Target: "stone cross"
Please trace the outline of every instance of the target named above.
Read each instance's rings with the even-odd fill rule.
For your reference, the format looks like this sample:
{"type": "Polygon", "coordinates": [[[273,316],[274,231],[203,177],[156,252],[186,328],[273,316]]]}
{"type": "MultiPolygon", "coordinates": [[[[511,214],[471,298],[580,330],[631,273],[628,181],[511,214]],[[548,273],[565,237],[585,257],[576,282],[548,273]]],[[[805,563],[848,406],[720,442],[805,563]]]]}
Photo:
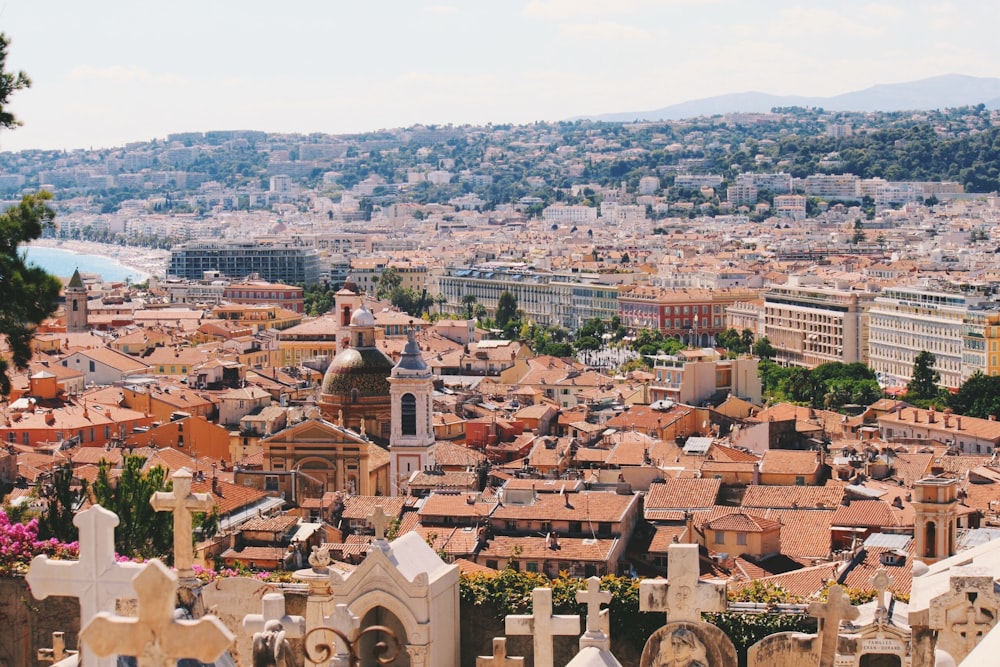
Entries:
{"type": "Polygon", "coordinates": [[[700,581],[699,547],[695,544],[671,544],[668,549],[668,579],[649,579],[640,581],[640,611],[647,612],[667,611],[668,621],[700,622],[702,612],[724,612],[726,608],[726,584],[700,581]]]}
{"type": "Polygon", "coordinates": [[[55,663],[60,661],[67,657],[77,654],[77,651],[66,651],[65,646],[64,631],[52,632],[53,644],[52,648],[44,648],[38,649],[36,657],[37,661],[42,662],[55,663]]]}
{"type": "Polygon", "coordinates": [[[552,615],[552,588],[534,588],[532,595],[532,615],[508,615],[505,619],[505,635],[529,635],[533,637],[533,667],[553,667],[554,663],[553,638],[558,635],[567,636],[578,635],[580,630],[580,621],[578,615],[552,615]]]}
{"type": "Polygon", "coordinates": [[[962,623],[956,623],[952,625],[953,632],[964,639],[967,652],[971,652],[986,633],[988,633],[992,627],[990,623],[979,621],[979,610],[974,604],[970,604],[967,609],[966,618],[966,622],[962,623]]]}
{"type": "Polygon", "coordinates": [[[876,619],[886,619],[888,606],[885,600],[885,593],[890,589],[894,582],[891,577],[884,568],[880,568],[869,580],[869,584],[877,592],[877,602],[876,619]]]}
{"type": "Polygon", "coordinates": [[[493,639],[493,656],[478,656],[476,662],[476,667],[523,667],[525,663],[524,657],[507,657],[506,638],[502,637],[497,637],[493,639]]]}
{"type": "Polygon", "coordinates": [[[138,597],[138,617],[123,617],[100,611],[80,632],[81,640],[99,656],[121,655],[137,657],[138,667],[176,667],[178,658],[188,658],[210,663],[219,658],[233,642],[234,636],[215,616],[206,616],[196,620],[176,620],[175,615],[175,603],[179,578],[157,559],[152,559],[135,578],[133,583],[138,597]]]}
{"type": "Polygon", "coordinates": [[[600,608],[602,604],[610,604],[613,598],[611,591],[601,591],[600,587],[601,581],[599,577],[593,576],[587,579],[587,589],[576,591],[576,602],[587,603],[586,632],[580,637],[580,650],[590,645],[606,650],[610,650],[610,638],[604,631],[601,621],[601,612],[600,608]]]}
{"type": "MultiPolygon", "coordinates": [[[[75,561],[50,560],[44,555],[36,555],[25,578],[34,597],[41,600],[52,594],[79,598],[82,627],[100,611],[113,612],[118,598],[134,598],[133,578],[144,566],[138,563],[116,561],[114,543],[114,529],[119,523],[118,516],[98,504],[74,515],[73,522],[79,530],[79,559],[75,561]]],[[[95,662],[84,646],[83,661],[88,665],[95,664],[104,667],[113,667],[116,661],[100,659],[95,662]]]]}
{"type": "Polygon", "coordinates": [[[384,513],[382,505],[377,505],[372,513],[367,517],[373,527],[376,541],[385,539],[386,531],[389,524],[392,518],[384,513]]]}
{"type": "MultiPolygon", "coordinates": [[[[360,618],[353,614],[346,604],[337,604],[331,614],[323,618],[323,625],[340,632],[352,642],[356,639],[357,633],[360,628],[360,618]]],[[[350,647],[343,646],[343,640],[335,636],[334,641],[335,651],[328,667],[350,667],[350,647]]]]}
{"type": "Polygon", "coordinates": [[[298,638],[305,635],[305,621],[303,616],[290,616],[285,613],[285,598],[283,594],[278,592],[265,594],[261,602],[262,614],[249,614],[244,617],[242,623],[245,632],[251,635],[257,632],[264,632],[267,621],[274,620],[279,621],[288,638],[298,638]]]}
{"type": "Polygon", "coordinates": [[[194,579],[192,543],[193,539],[192,512],[208,512],[213,508],[214,502],[208,493],[191,493],[193,475],[188,469],[182,468],[171,475],[173,486],[170,492],[159,491],[154,493],[150,500],[152,507],[157,511],[170,511],[173,515],[173,536],[174,566],[181,581],[194,579]]]}
{"type": "Polygon", "coordinates": [[[840,624],[843,619],[853,620],[859,617],[859,610],[851,604],[849,599],[844,596],[842,587],[837,584],[829,588],[827,602],[811,602],[808,608],[808,614],[818,618],[819,658],[818,667],[834,667],[840,624]]]}

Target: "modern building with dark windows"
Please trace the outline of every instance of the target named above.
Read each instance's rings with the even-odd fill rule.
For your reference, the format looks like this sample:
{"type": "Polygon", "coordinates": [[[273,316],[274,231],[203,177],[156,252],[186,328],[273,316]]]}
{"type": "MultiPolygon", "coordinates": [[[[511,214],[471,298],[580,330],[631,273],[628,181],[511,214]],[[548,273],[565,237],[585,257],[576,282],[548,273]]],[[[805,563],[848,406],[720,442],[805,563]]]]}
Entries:
{"type": "Polygon", "coordinates": [[[177,246],[172,250],[167,273],[172,276],[194,280],[202,280],[209,271],[231,279],[242,279],[255,273],[260,280],[279,283],[312,285],[320,282],[320,257],[317,250],[294,243],[280,242],[237,241],[194,241],[177,246]]]}

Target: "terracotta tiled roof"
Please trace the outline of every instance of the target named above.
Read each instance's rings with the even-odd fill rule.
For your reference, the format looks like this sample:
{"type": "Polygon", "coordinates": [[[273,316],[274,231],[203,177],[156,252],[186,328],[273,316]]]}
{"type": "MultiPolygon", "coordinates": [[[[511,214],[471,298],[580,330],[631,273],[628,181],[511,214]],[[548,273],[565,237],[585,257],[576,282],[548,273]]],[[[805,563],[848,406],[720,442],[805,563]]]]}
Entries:
{"type": "Polygon", "coordinates": [[[890,591],[905,595],[910,595],[912,580],[913,548],[915,543],[910,543],[910,550],[902,565],[886,565],[881,562],[881,555],[892,550],[882,547],[866,547],[859,553],[855,563],[847,569],[840,579],[840,583],[849,588],[854,588],[862,590],[872,590],[870,580],[879,570],[884,568],[893,581],[890,591]]]}
{"type": "Polygon", "coordinates": [[[709,508],[715,505],[721,486],[721,479],[672,479],[662,483],[654,483],[650,485],[649,491],[645,499],[644,510],[645,515],[648,520],[657,520],[650,514],[665,510],[687,510],[703,508],[709,508]]]}
{"type": "Polygon", "coordinates": [[[496,507],[495,503],[482,502],[476,493],[460,493],[456,494],[442,493],[433,493],[425,499],[418,512],[422,522],[427,522],[430,517],[447,517],[469,519],[476,519],[489,517],[496,507]],[[471,498],[473,502],[469,502],[471,498]]]}
{"type": "Polygon", "coordinates": [[[401,497],[351,495],[344,498],[344,509],[342,515],[342,519],[357,521],[366,520],[374,513],[377,506],[381,506],[384,514],[390,517],[398,518],[402,511],[405,499],[401,497]]]}
{"type": "Polygon", "coordinates": [[[747,488],[740,506],[747,508],[816,509],[833,509],[838,507],[843,497],[843,487],[817,486],[774,486],[752,485],[747,488]]]}
{"type": "Polygon", "coordinates": [[[812,475],[816,473],[820,465],[818,459],[817,452],[809,451],[768,449],[761,458],[760,473],[783,473],[791,475],[812,475]]]}
{"type": "Polygon", "coordinates": [[[882,500],[852,500],[849,505],[841,505],[837,507],[831,519],[832,525],[837,526],[874,528],[896,527],[898,524],[890,504],[882,500]]]}
{"type": "Polygon", "coordinates": [[[687,527],[684,525],[678,525],[662,526],[655,526],[655,533],[647,549],[648,553],[653,554],[667,554],[670,545],[674,543],[675,537],[678,542],[684,542],[687,537],[687,527]]]}
{"type": "Polygon", "coordinates": [[[241,525],[240,529],[246,531],[285,532],[299,523],[299,518],[291,515],[277,515],[268,517],[260,516],[252,518],[241,525]]]}
{"type": "MultiPolygon", "coordinates": [[[[809,567],[782,574],[762,578],[755,580],[781,587],[790,594],[802,598],[810,598],[820,591],[831,581],[835,579],[839,565],[838,563],[825,563],[813,567],[809,567]]],[[[730,582],[730,586],[736,590],[750,585],[752,581],[730,582]]]]}
{"type": "Polygon", "coordinates": [[[557,521],[576,521],[607,522],[614,523],[623,521],[638,502],[638,497],[633,495],[622,495],[606,492],[584,492],[575,494],[539,494],[533,503],[521,505],[507,503],[496,508],[493,517],[499,519],[527,519],[557,521]]]}
{"type": "Polygon", "coordinates": [[[614,550],[618,539],[558,538],[559,549],[553,549],[548,546],[544,537],[519,537],[497,536],[490,540],[488,546],[479,553],[478,561],[495,558],[507,560],[518,546],[520,548],[519,561],[546,559],[573,562],[607,562],[614,550]]]}
{"type": "Polygon", "coordinates": [[[463,445],[445,441],[439,441],[431,448],[431,452],[436,463],[444,467],[463,466],[475,466],[485,460],[485,456],[480,452],[469,448],[463,445]]]}
{"type": "Polygon", "coordinates": [[[746,532],[764,532],[781,529],[781,524],[775,521],[733,510],[730,514],[703,523],[703,527],[715,530],[746,532]]]}

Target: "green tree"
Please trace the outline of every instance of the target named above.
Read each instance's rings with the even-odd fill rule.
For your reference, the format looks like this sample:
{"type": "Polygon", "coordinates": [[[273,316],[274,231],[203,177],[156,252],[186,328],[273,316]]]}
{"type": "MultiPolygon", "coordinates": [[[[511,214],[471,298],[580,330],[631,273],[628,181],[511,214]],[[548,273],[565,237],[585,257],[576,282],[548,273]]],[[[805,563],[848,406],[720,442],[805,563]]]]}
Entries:
{"type": "Polygon", "coordinates": [[[473,318],[474,308],[477,304],[478,300],[476,296],[472,294],[464,294],[461,298],[462,305],[466,308],[467,314],[467,319],[473,318]]]}
{"type": "Polygon", "coordinates": [[[935,354],[923,349],[915,358],[910,382],[907,386],[905,400],[929,400],[938,397],[939,391],[940,373],[934,368],[936,361],[935,354]]]}
{"type": "Polygon", "coordinates": [[[978,371],[963,383],[956,393],[949,395],[947,405],[956,413],[983,419],[988,419],[991,415],[1000,417],[1000,376],[988,376],[978,371]]]}
{"type": "MultiPolygon", "coordinates": [[[[25,368],[32,355],[30,344],[36,326],[55,312],[61,284],[58,279],[37,267],[27,264],[19,247],[40,237],[44,229],[53,227],[55,213],[46,203],[52,198],[50,193],[42,191],[25,195],[19,203],[0,214],[0,303],[4,303],[0,315],[0,334],[6,339],[9,350],[9,360],[0,358],[0,394],[7,396],[10,391],[9,365],[19,369],[25,368]]],[[[9,41],[5,34],[0,33],[0,127],[11,130],[21,123],[7,109],[12,94],[30,86],[30,79],[22,72],[6,72],[6,60],[9,41]]]]}
{"type": "Polygon", "coordinates": [[[518,304],[515,296],[507,290],[503,290],[499,296],[495,316],[495,321],[497,328],[505,329],[512,320],[518,319],[518,304]]]}
{"type": "Polygon", "coordinates": [[[389,300],[395,290],[401,286],[402,279],[397,270],[393,267],[387,267],[380,275],[376,285],[375,294],[376,298],[383,300],[389,300]]]}
{"type": "Polygon", "coordinates": [[[775,349],[768,338],[765,336],[757,340],[753,345],[753,354],[760,359],[773,359],[776,353],[775,349]]]}
{"type": "Polygon", "coordinates": [[[74,478],[72,464],[66,463],[53,469],[49,480],[40,480],[37,494],[47,502],[38,523],[39,537],[43,539],[55,538],[63,542],[77,541],[79,536],[77,527],[73,524],[73,519],[85,496],[87,485],[84,479],[77,484],[74,478]]]}
{"type": "MultiPolygon", "coordinates": [[[[154,492],[170,490],[171,486],[167,481],[167,472],[162,466],[156,466],[144,471],[145,457],[125,454],[117,481],[112,480],[110,466],[105,460],[100,463],[97,476],[91,487],[92,500],[119,516],[119,525],[115,532],[115,546],[118,553],[128,556],[146,558],[172,556],[173,525],[171,512],[156,512],[149,501],[154,492]]],[[[194,521],[196,526],[205,521],[203,516],[200,521],[194,521]]]]}

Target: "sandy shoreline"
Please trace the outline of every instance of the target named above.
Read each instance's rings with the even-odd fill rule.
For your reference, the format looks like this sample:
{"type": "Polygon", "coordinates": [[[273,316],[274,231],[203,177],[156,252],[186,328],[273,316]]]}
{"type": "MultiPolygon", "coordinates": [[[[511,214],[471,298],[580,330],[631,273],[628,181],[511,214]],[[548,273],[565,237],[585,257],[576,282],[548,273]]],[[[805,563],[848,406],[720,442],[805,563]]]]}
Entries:
{"type": "Polygon", "coordinates": [[[46,239],[37,239],[28,246],[52,248],[82,254],[104,256],[147,278],[151,276],[164,277],[171,252],[165,250],[98,243],[89,241],[46,239]]]}

